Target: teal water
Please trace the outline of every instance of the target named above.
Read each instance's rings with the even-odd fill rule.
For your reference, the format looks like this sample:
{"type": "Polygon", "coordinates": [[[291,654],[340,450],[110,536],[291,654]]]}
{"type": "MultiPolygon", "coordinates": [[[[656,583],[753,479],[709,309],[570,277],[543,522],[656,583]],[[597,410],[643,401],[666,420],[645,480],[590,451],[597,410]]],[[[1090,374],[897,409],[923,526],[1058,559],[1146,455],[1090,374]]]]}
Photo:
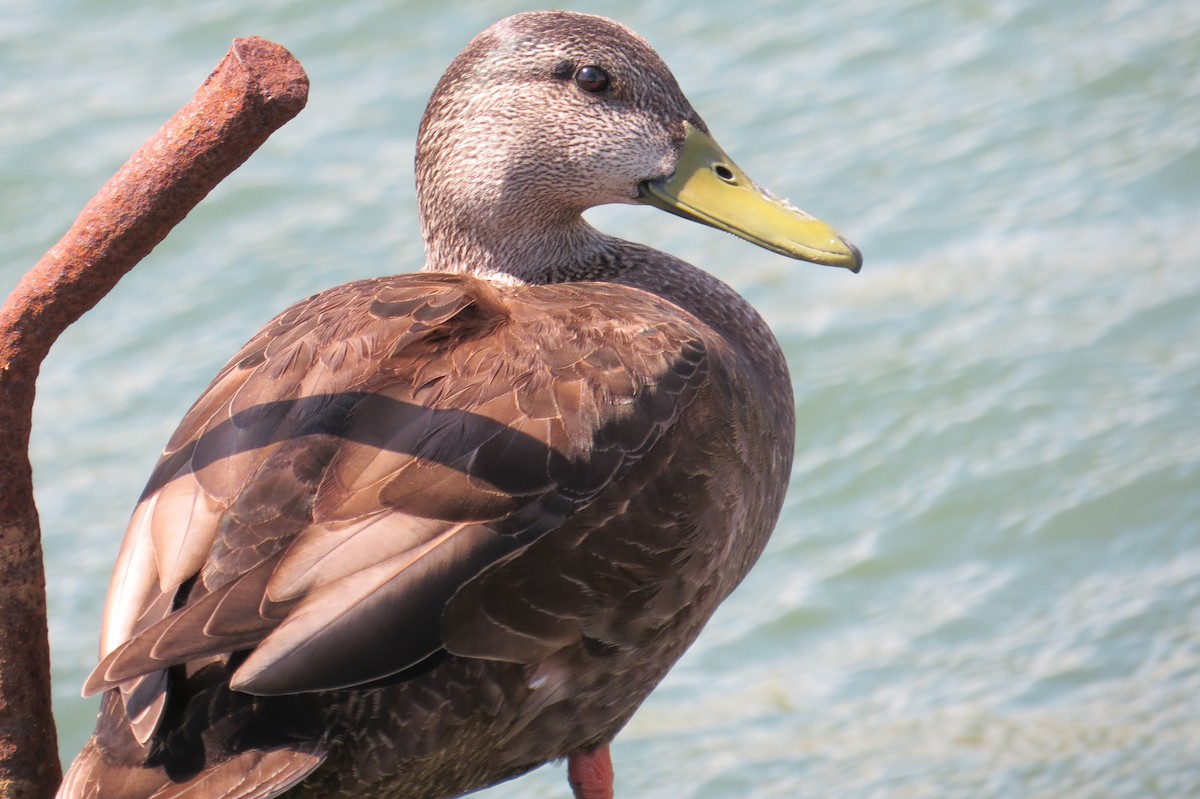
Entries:
{"type": "MultiPolygon", "coordinates": [[[[618,17],[656,45],[719,140],[753,177],[845,231],[867,254],[862,275],[794,263],[646,208],[598,209],[595,224],[679,255],[730,281],[765,313],[790,355],[801,430],[789,501],[767,555],[614,746],[620,796],[669,799],[836,797],[1184,797],[1200,795],[1200,200],[1200,4],[1183,0],[1100,2],[849,0],[840,4],[629,2],[570,6],[618,17]]],[[[173,4],[3,0],[0,12],[0,289],[5,291],[64,231],[83,204],[137,146],[187,100],[236,35],[265,35],[291,48],[314,81],[309,105],[55,346],[41,378],[32,449],[48,562],[55,691],[63,756],[69,759],[89,734],[97,704],[77,693],[93,662],[104,587],[128,513],[169,431],[222,362],[269,317],[298,298],[342,281],[420,265],[410,158],[421,109],[441,70],[474,33],[525,2],[293,2],[173,4]]],[[[480,797],[566,797],[563,769],[550,767],[480,797]]]]}

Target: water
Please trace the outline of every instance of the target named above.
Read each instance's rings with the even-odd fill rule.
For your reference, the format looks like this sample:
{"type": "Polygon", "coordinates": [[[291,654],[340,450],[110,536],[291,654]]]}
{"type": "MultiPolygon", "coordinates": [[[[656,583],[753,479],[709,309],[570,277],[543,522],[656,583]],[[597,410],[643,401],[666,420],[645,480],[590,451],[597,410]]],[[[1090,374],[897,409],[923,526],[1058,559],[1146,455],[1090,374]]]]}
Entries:
{"type": "MultiPolygon", "coordinates": [[[[588,8],[630,23],[659,49],[723,145],[749,173],[853,237],[868,257],[862,275],[791,263],[726,236],[643,208],[600,209],[596,224],[680,255],[731,281],[766,314],[790,355],[802,429],[788,505],[765,558],[614,746],[620,795],[643,797],[1186,797],[1200,794],[1200,342],[1200,5],[1182,0],[1058,3],[851,0],[842,4],[616,2],[588,8]]],[[[237,35],[261,34],[293,49],[314,80],[310,104],[56,345],[41,378],[32,452],[47,549],[55,689],[63,756],[70,758],[90,732],[96,704],[76,697],[93,660],[102,592],[126,518],[163,441],[220,364],[275,311],[330,284],[420,264],[410,161],[419,113],[439,73],[472,34],[525,3],[276,3],[4,2],[0,32],[0,286],[5,290],[57,239],[95,189],[189,96],[237,35]]],[[[565,797],[565,774],[553,766],[481,797],[565,797]]]]}

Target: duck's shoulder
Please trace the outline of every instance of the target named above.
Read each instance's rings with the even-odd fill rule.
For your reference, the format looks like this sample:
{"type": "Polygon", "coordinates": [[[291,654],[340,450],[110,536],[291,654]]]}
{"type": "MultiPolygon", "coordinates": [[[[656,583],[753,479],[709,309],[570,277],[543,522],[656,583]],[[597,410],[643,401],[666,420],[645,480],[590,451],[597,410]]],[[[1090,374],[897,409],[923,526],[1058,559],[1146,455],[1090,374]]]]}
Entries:
{"type": "MultiPolygon", "coordinates": [[[[631,393],[652,388],[666,375],[683,367],[690,375],[724,353],[721,338],[704,322],[666,298],[638,287],[600,281],[538,285],[511,284],[446,273],[413,273],[346,283],[301,300],[272,319],[231,358],[188,412],[165,449],[166,456],[183,449],[220,420],[231,420],[236,431],[253,431],[277,411],[295,416],[297,403],[316,408],[338,396],[356,400],[367,394],[404,390],[420,403],[461,405],[465,410],[480,402],[478,391],[463,390],[473,385],[517,392],[518,396],[536,394],[551,379],[574,379],[590,390],[604,394],[621,374],[631,393]]],[[[147,494],[162,485],[152,479],[147,494]]]]}
{"type": "Polygon", "coordinates": [[[725,355],[722,339],[708,324],[668,298],[641,287],[606,281],[528,285],[446,273],[413,273],[347,283],[309,297],[276,316],[231,359],[182,424],[176,438],[190,439],[189,425],[211,417],[205,402],[226,402],[236,395],[236,406],[252,407],[305,395],[374,389],[404,373],[418,382],[460,384],[468,379],[508,380],[527,388],[517,371],[553,372],[562,377],[567,369],[586,382],[606,381],[605,374],[619,370],[640,386],[651,385],[682,354],[688,361],[725,355]],[[484,369],[482,360],[502,360],[504,369],[484,369]]]}
{"type": "MultiPolygon", "coordinates": [[[[500,332],[502,326],[529,342],[542,335],[593,340],[610,336],[644,338],[651,329],[674,332],[679,338],[712,338],[710,326],[661,292],[635,284],[603,280],[530,285],[447,273],[412,273],[369,279],[343,284],[314,295],[290,307],[270,321],[226,366],[225,371],[255,367],[287,348],[302,344],[305,353],[313,357],[330,346],[338,349],[353,341],[368,360],[382,360],[381,351],[399,352],[409,341],[430,340],[443,348],[500,332]]],[[[298,367],[304,363],[293,356],[288,362],[298,367]]]]}

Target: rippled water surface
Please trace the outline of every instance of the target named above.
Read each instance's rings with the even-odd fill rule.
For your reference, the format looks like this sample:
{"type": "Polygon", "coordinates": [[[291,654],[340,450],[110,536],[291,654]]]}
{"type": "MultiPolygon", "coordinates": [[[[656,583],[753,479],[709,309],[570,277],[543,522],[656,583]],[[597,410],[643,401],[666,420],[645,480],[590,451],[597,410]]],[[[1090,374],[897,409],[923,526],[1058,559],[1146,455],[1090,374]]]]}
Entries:
{"type": "MultiPolygon", "coordinates": [[[[765,313],[790,355],[800,427],[796,465],[785,513],[764,559],[614,746],[620,794],[627,797],[1182,797],[1200,795],[1200,113],[1200,4],[1193,2],[787,2],[753,4],[622,2],[582,7],[624,20],[657,46],[722,144],[752,176],[839,227],[863,248],[868,263],[860,276],[789,262],[718,233],[641,208],[599,209],[595,224],[688,258],[734,284],[765,313]]],[[[262,34],[293,49],[313,78],[311,103],[56,345],[41,378],[32,451],[47,548],[55,686],[63,756],[70,758],[90,732],[96,704],[76,697],[93,660],[101,601],[122,528],[143,481],[176,421],[226,357],[277,310],[314,291],[350,279],[420,266],[410,161],[419,114],[440,71],[475,32],[524,3],[281,2],[179,4],[6,0],[0,34],[0,287],[5,290],[57,239],[95,189],[193,92],[236,35],[262,34]]],[[[562,769],[551,767],[481,797],[565,797],[562,769]]]]}

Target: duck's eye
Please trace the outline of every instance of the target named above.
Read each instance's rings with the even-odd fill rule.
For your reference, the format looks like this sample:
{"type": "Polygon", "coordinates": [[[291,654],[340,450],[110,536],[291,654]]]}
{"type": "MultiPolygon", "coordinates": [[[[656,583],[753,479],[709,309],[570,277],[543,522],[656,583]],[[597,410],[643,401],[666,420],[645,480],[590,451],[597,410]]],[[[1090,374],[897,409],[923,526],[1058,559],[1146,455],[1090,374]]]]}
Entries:
{"type": "Polygon", "coordinates": [[[575,82],[583,90],[590,93],[599,93],[608,88],[610,81],[608,74],[598,66],[590,65],[579,68],[575,75],[575,82]]]}

